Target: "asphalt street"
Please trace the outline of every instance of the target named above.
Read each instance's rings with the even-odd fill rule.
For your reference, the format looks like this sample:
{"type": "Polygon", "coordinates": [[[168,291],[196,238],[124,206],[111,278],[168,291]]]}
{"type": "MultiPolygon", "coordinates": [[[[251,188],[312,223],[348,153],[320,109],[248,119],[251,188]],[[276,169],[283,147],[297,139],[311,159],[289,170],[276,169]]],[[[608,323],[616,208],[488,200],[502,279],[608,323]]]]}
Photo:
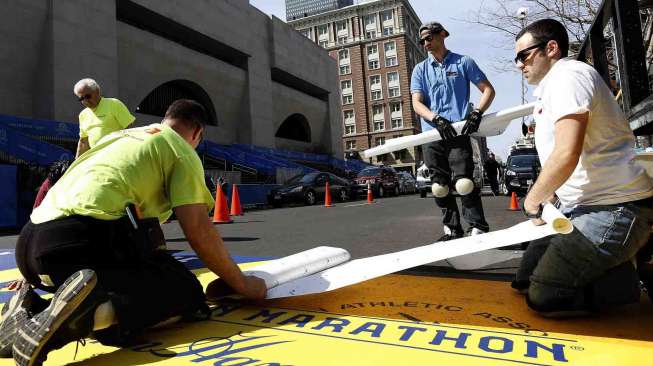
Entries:
{"type": "MultiPolygon", "coordinates": [[[[354,258],[367,257],[416,247],[433,243],[443,234],[440,211],[431,197],[421,198],[417,194],[377,199],[374,204],[366,204],[365,200],[345,202],[336,202],[334,207],[327,208],[320,204],[313,206],[297,206],[272,209],[246,211],[244,216],[234,217],[234,223],[215,225],[221,234],[228,249],[232,255],[266,257],[281,257],[322,245],[340,247],[348,250],[354,258]]],[[[503,229],[524,220],[521,212],[508,211],[509,197],[501,196],[484,196],[483,201],[486,218],[492,230],[503,229]]],[[[190,248],[177,222],[173,221],[162,226],[170,249],[186,250],[190,248]]],[[[17,235],[0,237],[0,248],[14,248],[17,235]]]]}
{"type": "MultiPolygon", "coordinates": [[[[230,252],[236,255],[280,257],[318,246],[324,245],[340,247],[348,250],[354,258],[372,256],[433,243],[443,234],[440,209],[436,205],[432,197],[420,198],[418,194],[396,197],[382,198],[369,205],[363,200],[342,203],[337,202],[335,207],[326,208],[321,205],[309,206],[299,206],[246,212],[244,216],[234,218],[234,223],[216,225],[222,236],[230,252]]],[[[483,201],[487,220],[492,230],[503,229],[523,220],[522,212],[508,211],[509,197],[484,196],[483,201]]],[[[181,249],[189,248],[176,221],[163,226],[170,248],[181,249]]]]}

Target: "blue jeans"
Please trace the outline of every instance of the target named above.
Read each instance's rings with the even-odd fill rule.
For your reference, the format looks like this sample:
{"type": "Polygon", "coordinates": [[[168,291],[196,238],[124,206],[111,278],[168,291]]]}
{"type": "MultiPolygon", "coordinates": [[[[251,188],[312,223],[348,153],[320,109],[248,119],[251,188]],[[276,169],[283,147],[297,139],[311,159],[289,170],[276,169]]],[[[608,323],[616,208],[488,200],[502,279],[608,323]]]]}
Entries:
{"type": "Polygon", "coordinates": [[[575,230],[567,235],[556,235],[532,241],[524,254],[517,276],[517,280],[531,280],[528,292],[528,305],[539,311],[590,310],[602,307],[619,304],[619,298],[624,299],[621,303],[637,301],[632,292],[639,289],[635,269],[631,263],[639,250],[647,243],[653,221],[653,199],[613,205],[584,206],[563,210],[564,214],[572,220],[575,230]]]}

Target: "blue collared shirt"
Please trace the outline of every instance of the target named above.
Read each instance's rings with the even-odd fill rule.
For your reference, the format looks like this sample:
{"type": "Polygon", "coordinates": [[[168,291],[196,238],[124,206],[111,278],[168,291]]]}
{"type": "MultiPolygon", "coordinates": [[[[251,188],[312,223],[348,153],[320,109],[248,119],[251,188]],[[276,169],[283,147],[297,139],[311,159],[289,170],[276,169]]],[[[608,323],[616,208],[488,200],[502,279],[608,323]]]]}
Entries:
{"type": "MultiPolygon", "coordinates": [[[[476,85],[488,79],[471,57],[457,54],[449,51],[441,64],[429,53],[428,58],[416,65],[412,73],[411,82],[411,93],[420,92],[423,96],[423,103],[434,112],[453,122],[460,121],[466,117],[469,109],[470,87],[470,82],[476,85]]],[[[434,128],[431,122],[422,118],[422,131],[430,130],[434,128]]]]}

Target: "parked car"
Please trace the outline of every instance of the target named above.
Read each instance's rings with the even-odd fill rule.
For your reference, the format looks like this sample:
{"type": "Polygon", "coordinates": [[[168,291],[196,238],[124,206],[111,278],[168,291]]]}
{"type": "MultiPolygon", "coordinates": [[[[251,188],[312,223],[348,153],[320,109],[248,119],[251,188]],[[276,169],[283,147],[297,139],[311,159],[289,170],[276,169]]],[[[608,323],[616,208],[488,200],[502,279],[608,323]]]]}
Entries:
{"type": "Polygon", "coordinates": [[[506,161],[506,166],[504,171],[500,189],[509,195],[513,192],[520,194],[525,194],[533,183],[539,173],[541,168],[539,158],[537,154],[530,151],[527,153],[523,153],[518,150],[514,150],[508,157],[506,161]]]}
{"type": "Polygon", "coordinates": [[[416,180],[416,185],[421,197],[424,198],[428,195],[426,194],[431,191],[430,171],[424,163],[417,169],[416,180]]]}
{"type": "Polygon", "coordinates": [[[391,167],[380,166],[382,167],[369,167],[364,169],[359,172],[355,180],[356,182],[356,193],[359,195],[363,195],[367,193],[367,187],[369,183],[375,197],[383,197],[391,194],[396,196],[399,195],[399,179],[396,171],[391,167]]]}
{"type": "Polygon", "coordinates": [[[410,173],[403,171],[398,172],[399,184],[399,188],[400,194],[408,194],[408,193],[412,194],[416,192],[416,180],[410,173]]]}
{"type": "Polygon", "coordinates": [[[268,203],[275,207],[279,207],[286,203],[304,203],[308,205],[312,205],[320,201],[324,200],[326,182],[329,181],[331,195],[333,200],[346,201],[350,198],[352,187],[351,182],[347,180],[330,173],[322,172],[310,172],[312,173],[301,174],[291,178],[281,186],[270,191],[267,196],[268,203]]]}

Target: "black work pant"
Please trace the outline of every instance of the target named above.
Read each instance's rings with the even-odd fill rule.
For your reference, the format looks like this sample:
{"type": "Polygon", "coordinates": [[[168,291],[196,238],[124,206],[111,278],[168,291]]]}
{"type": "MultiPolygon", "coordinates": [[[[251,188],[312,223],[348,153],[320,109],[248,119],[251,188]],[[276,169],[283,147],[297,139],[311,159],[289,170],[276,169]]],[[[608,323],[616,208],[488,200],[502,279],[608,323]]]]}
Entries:
{"type": "Polygon", "coordinates": [[[499,194],[499,185],[498,180],[496,175],[494,175],[488,174],[488,178],[490,186],[492,191],[495,195],[499,194]]]}
{"type": "Polygon", "coordinates": [[[164,241],[159,225],[150,225],[150,234],[141,235],[129,225],[127,220],[106,221],[82,216],[74,216],[39,224],[27,223],[22,230],[16,246],[16,260],[20,271],[28,282],[38,288],[53,292],[72,274],[81,269],[93,269],[98,276],[98,287],[114,305],[118,319],[119,337],[128,337],[169,318],[180,315],[189,317],[206,308],[203,288],[195,276],[182,264],[165,251],[155,249],[158,244],[149,241],[164,241]]]}
{"type": "MultiPolygon", "coordinates": [[[[469,136],[458,136],[450,141],[443,140],[429,143],[422,146],[425,164],[431,171],[431,182],[449,186],[450,191],[454,190],[455,182],[461,178],[467,178],[473,180],[474,165],[473,158],[473,152],[469,136]]],[[[485,219],[480,194],[480,189],[476,187],[469,195],[461,195],[462,213],[469,226],[477,228],[485,232],[489,231],[489,226],[485,219]]],[[[442,209],[443,219],[443,224],[459,234],[463,232],[460,220],[460,213],[454,196],[450,194],[445,197],[435,199],[436,204],[442,209]]]]}

